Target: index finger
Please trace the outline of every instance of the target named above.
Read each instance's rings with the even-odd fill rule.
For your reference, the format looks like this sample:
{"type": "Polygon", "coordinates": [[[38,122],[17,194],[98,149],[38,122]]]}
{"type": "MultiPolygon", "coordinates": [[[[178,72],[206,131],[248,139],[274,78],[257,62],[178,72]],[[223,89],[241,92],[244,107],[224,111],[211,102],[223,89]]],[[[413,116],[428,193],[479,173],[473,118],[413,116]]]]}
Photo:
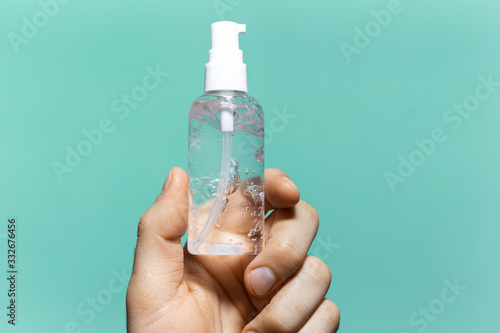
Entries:
{"type": "Polygon", "coordinates": [[[295,184],[286,173],[279,169],[271,168],[265,170],[264,174],[265,188],[265,208],[266,212],[277,208],[287,208],[295,206],[300,200],[300,192],[295,184]]]}

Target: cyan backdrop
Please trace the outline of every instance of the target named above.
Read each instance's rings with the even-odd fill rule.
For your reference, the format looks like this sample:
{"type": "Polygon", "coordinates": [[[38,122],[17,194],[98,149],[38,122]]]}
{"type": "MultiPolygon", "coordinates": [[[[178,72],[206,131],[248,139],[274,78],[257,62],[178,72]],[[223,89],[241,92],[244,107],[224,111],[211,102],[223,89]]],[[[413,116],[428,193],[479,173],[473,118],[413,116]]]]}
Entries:
{"type": "Polygon", "coordinates": [[[261,102],[266,114],[266,167],[283,168],[300,187],[302,198],[318,208],[322,225],[310,252],[322,258],[333,270],[333,283],[328,296],[342,308],[341,332],[498,332],[500,225],[500,3],[492,0],[469,0],[251,1],[247,0],[193,1],[133,1],[3,0],[0,6],[0,220],[0,304],[1,332],[125,332],[125,291],[132,264],[137,221],[157,195],[171,166],[187,167],[187,115],[192,101],[203,92],[203,76],[210,46],[210,24],[221,19],[247,24],[247,33],[239,38],[248,70],[249,92],[261,102]],[[18,218],[18,319],[16,327],[7,324],[7,218],[18,218]],[[97,128],[104,134],[90,145],[82,141],[97,128]],[[142,78],[153,73],[155,78],[145,91],[142,78]],[[121,95],[135,93],[128,105],[121,95]],[[70,150],[81,151],[85,156],[78,158],[70,150]]]}

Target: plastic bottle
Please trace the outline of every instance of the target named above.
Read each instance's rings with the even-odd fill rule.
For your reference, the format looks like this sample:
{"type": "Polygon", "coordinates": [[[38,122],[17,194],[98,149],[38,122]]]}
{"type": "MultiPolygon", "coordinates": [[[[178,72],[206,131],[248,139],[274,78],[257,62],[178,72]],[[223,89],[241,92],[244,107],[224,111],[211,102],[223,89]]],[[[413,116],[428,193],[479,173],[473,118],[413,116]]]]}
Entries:
{"type": "Polygon", "coordinates": [[[261,106],[253,97],[247,94],[246,66],[243,62],[243,54],[239,47],[239,34],[245,32],[246,25],[225,21],[211,24],[212,47],[209,53],[209,61],[205,67],[205,93],[196,99],[189,112],[189,153],[188,172],[190,180],[190,210],[188,228],[188,251],[192,254],[226,255],[257,254],[264,247],[264,222],[265,218],[264,197],[264,114],[261,106]]]}

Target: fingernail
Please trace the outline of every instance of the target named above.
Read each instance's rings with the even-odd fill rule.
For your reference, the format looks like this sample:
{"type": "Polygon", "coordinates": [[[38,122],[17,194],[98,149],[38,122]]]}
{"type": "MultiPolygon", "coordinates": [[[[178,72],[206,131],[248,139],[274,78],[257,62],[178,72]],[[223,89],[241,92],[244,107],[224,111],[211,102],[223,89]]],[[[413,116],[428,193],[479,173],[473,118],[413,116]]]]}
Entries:
{"type": "Polygon", "coordinates": [[[161,191],[162,193],[166,191],[166,189],[167,191],[170,184],[172,176],[172,169],[167,176],[167,177],[161,191]]]}
{"type": "Polygon", "coordinates": [[[284,177],[286,176],[282,177],[294,188],[298,191],[299,191],[299,190],[295,183],[288,177],[284,177]]]}
{"type": "Polygon", "coordinates": [[[259,295],[263,295],[267,293],[271,288],[275,284],[276,280],[274,273],[270,269],[266,267],[260,267],[251,271],[250,276],[250,280],[251,286],[254,292],[259,295]]]}

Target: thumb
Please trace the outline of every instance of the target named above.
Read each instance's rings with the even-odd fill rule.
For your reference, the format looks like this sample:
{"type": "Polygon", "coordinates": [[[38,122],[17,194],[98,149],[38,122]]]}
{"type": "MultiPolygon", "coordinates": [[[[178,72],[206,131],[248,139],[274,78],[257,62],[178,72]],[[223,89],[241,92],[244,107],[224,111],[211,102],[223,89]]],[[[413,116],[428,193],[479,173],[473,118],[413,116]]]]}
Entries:
{"type": "Polygon", "coordinates": [[[170,172],[163,186],[162,191],[153,204],[141,218],[138,227],[138,236],[131,282],[138,280],[142,287],[152,291],[155,295],[169,298],[173,296],[183,279],[184,263],[184,254],[181,239],[186,230],[188,218],[189,205],[188,198],[188,177],[185,171],[178,167],[174,167],[170,172]]]}

